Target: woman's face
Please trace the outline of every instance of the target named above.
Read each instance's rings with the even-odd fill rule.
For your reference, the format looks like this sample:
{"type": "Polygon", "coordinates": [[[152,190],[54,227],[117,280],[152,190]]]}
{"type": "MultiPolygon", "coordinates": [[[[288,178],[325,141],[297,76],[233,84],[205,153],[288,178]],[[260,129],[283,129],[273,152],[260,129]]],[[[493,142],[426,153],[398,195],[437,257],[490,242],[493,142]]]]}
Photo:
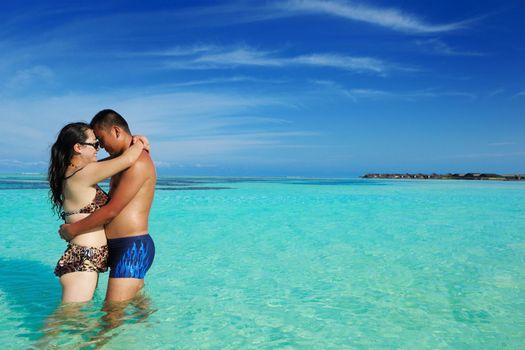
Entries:
{"type": "Polygon", "coordinates": [[[92,129],[88,129],[85,133],[87,138],[81,145],[81,151],[82,157],[91,162],[96,162],[97,160],[98,144],[99,144],[92,129]]]}

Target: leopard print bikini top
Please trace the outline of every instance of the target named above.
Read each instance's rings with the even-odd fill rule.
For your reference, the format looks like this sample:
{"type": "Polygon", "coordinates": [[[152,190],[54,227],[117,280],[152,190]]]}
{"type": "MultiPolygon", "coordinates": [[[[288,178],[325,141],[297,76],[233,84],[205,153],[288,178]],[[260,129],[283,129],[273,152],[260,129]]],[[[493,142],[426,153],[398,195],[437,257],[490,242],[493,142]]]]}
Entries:
{"type": "Polygon", "coordinates": [[[107,194],[96,184],[96,193],[94,199],[87,205],[79,210],[68,212],[63,211],[61,215],[63,220],[68,216],[76,214],[87,214],[92,213],[103,206],[108,202],[109,198],[107,194]]]}

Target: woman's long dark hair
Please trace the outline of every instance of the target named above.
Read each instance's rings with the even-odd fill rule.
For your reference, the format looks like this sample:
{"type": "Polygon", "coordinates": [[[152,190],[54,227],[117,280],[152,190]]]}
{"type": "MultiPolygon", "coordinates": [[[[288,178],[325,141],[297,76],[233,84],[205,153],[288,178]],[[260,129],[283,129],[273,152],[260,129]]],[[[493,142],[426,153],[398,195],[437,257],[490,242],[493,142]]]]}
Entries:
{"type": "Polygon", "coordinates": [[[50,162],[48,172],[48,179],[50,187],[50,191],[49,195],[52,203],[52,208],[59,217],[63,207],[63,182],[67,168],[70,164],[74,154],[73,147],[76,143],[86,142],[87,138],[86,131],[90,128],[89,124],[81,122],[76,123],[71,123],[64,126],[59,133],[56,142],[52,145],[51,150],[50,162]]]}

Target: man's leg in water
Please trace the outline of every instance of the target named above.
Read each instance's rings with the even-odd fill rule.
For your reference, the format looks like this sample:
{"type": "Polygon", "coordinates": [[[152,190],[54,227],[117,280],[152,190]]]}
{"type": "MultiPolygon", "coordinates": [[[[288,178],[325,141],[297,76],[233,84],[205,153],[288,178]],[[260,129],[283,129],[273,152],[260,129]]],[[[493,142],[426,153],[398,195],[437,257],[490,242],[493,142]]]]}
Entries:
{"type": "Polygon", "coordinates": [[[108,265],[110,268],[110,274],[106,296],[106,300],[111,301],[120,301],[129,300],[136,296],[138,291],[144,287],[144,277],[151,266],[153,262],[155,254],[155,248],[153,240],[149,234],[118,238],[114,239],[108,239],[109,254],[108,265]]]}
{"type": "Polygon", "coordinates": [[[108,286],[106,294],[106,301],[114,301],[118,302],[123,301],[130,300],[135,297],[140,290],[144,287],[144,279],[130,278],[109,278],[108,282],[108,286]]]}
{"type": "Polygon", "coordinates": [[[119,326],[122,324],[125,309],[131,304],[144,313],[148,313],[149,307],[149,299],[140,292],[144,285],[143,279],[110,279],[108,286],[108,290],[103,310],[107,314],[103,317],[106,329],[110,330],[119,326]],[[137,284],[141,282],[141,287],[137,289],[137,284]],[[130,298],[129,296],[135,291],[135,293],[130,298]]]}
{"type": "Polygon", "coordinates": [[[101,328],[97,335],[81,345],[85,347],[90,346],[95,346],[95,349],[103,348],[110,340],[119,334],[118,329],[124,322],[129,323],[138,323],[145,322],[151,314],[152,314],[158,310],[152,308],[151,301],[149,297],[140,291],[133,299],[119,302],[115,301],[105,301],[103,308],[104,314],[102,317],[100,324],[101,328]]]}
{"type": "Polygon", "coordinates": [[[103,310],[105,314],[103,318],[104,329],[99,333],[98,340],[105,344],[110,338],[102,338],[105,334],[118,327],[122,324],[126,307],[140,296],[139,292],[144,286],[144,276],[151,266],[155,253],[155,249],[153,241],[147,233],[146,235],[125,237],[113,239],[108,239],[109,255],[108,264],[110,268],[110,273],[106,295],[106,300],[103,310]]]}

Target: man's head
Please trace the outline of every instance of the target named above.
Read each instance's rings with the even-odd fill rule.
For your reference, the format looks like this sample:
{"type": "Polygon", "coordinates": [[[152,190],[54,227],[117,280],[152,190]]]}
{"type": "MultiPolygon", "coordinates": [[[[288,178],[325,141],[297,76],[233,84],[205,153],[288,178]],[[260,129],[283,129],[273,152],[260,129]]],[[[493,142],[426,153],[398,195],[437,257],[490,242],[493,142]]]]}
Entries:
{"type": "Polygon", "coordinates": [[[96,114],[91,121],[90,125],[94,132],[100,142],[101,147],[105,148],[110,155],[116,155],[121,153],[129,146],[131,138],[131,133],[128,124],[124,118],[114,110],[108,109],[104,109],[96,114]]]}

